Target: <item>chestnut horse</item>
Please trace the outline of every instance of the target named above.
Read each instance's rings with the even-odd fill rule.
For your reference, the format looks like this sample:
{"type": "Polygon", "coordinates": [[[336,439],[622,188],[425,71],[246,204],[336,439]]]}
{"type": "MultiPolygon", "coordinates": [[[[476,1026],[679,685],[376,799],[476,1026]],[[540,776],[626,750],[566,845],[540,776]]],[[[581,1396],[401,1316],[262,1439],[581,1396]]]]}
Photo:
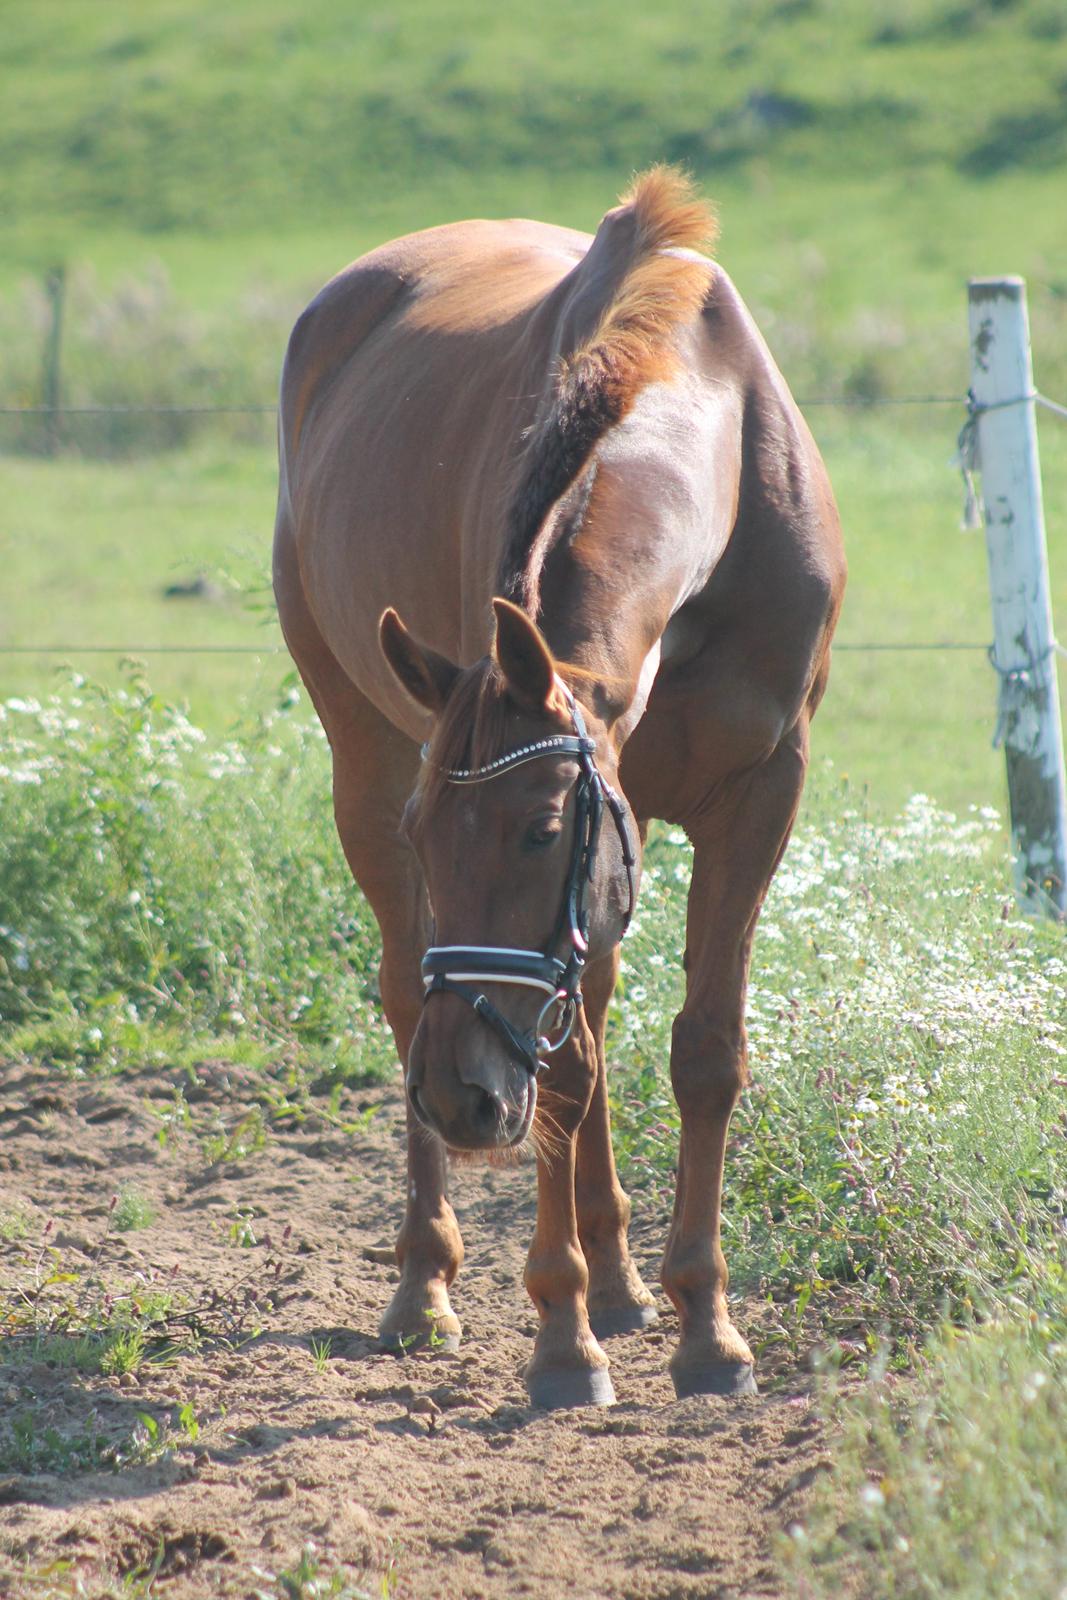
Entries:
{"type": "Polygon", "coordinates": [[[502,1151],[530,1138],[537,1155],[537,1221],[524,1279],[541,1321],[525,1382],[537,1406],[612,1402],[608,1362],[597,1338],[651,1322],[655,1306],[628,1253],[629,1204],[612,1163],[604,1027],[650,818],[683,826],[694,847],[684,958],[686,998],[673,1027],[670,1068],[682,1125],[675,1204],[660,1279],[681,1320],[671,1371],[678,1394],[752,1392],[752,1354],[729,1317],[719,1215],[727,1127],[747,1070],[743,1006],[756,917],[796,815],[845,577],[838,518],[821,458],[772,358],[725,272],[700,252],[713,232],[710,214],[678,172],[660,167],[642,177],[594,236],[531,221],[472,221],[416,233],[375,250],[332,279],[298,319],[282,378],[274,582],[284,634],[331,743],[335,816],[344,852],[382,930],[381,995],[407,1077],[407,1209],[396,1247],[401,1279],[379,1330],[385,1344],[460,1338],[449,1294],[464,1251],[448,1192],[448,1151],[502,1151]]]}

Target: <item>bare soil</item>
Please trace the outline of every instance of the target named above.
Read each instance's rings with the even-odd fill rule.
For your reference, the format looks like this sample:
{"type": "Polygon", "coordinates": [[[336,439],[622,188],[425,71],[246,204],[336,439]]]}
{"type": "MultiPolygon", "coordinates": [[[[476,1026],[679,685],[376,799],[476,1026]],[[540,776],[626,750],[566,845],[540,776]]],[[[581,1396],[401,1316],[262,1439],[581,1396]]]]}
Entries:
{"type": "MultiPolygon", "coordinates": [[[[108,1470],[0,1471],[0,1596],[51,1594],[41,1574],[63,1560],[72,1593],[102,1593],[121,1576],[155,1569],[150,1592],[170,1600],[283,1593],[276,1580],[312,1545],[320,1576],[342,1570],[352,1593],[455,1600],[520,1595],[672,1600],[782,1595],[769,1552],[772,1537],[801,1513],[805,1491],[828,1461],[806,1376],[762,1362],[760,1398],[676,1400],[665,1366],[677,1331],[666,1302],[654,1327],[609,1342],[617,1406],[546,1414],[528,1407],[521,1376],[536,1326],[521,1276],[534,1215],[533,1168],[457,1167],[453,1195],[469,1253],[452,1298],[466,1329],[460,1353],[380,1354],[374,1332],[397,1276],[389,1251],[402,1213],[403,1115],[399,1091],[375,1089],[346,1097],[341,1115],[374,1112],[359,1131],[344,1133],[315,1115],[245,1160],[206,1163],[196,1124],[159,1142],[159,1115],[184,1075],[78,1081],[42,1066],[0,1066],[0,1217],[18,1210],[29,1222],[23,1238],[0,1244],[0,1321],[57,1261],[80,1280],[48,1293],[84,1294],[100,1278],[116,1293],[166,1283],[184,1305],[200,1304],[205,1330],[242,1316],[254,1338],[200,1339],[164,1363],[147,1361],[125,1376],[88,1375],[35,1358],[10,1319],[0,1350],[0,1443],[28,1415],[36,1437],[130,1439],[145,1413],[157,1422],[157,1447],[108,1470]],[[129,1187],[152,1203],[156,1220],[143,1230],[118,1232],[108,1217],[112,1196],[129,1187]],[[240,1310],[248,1289],[274,1285],[277,1304],[240,1310]],[[199,1430],[194,1440],[178,1413],[190,1404],[199,1430]],[[244,1211],[257,1243],[239,1243],[244,1211]]],[[[231,1128],[255,1098],[251,1072],[207,1063],[187,1093],[198,1123],[220,1114],[231,1128]]],[[[667,1217],[645,1211],[638,1196],[632,1240],[645,1281],[654,1284],[667,1217]]],[[[740,1326],[755,1331],[759,1307],[738,1306],[740,1326]]]]}

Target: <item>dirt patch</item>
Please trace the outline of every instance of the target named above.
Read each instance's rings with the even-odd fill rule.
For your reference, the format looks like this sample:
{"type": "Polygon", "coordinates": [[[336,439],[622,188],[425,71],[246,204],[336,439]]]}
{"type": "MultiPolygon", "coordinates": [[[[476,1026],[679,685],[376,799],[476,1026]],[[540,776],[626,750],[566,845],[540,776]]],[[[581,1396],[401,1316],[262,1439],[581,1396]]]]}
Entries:
{"type": "MultiPolygon", "coordinates": [[[[211,1312],[212,1299],[277,1285],[258,1337],[235,1346],[211,1342],[110,1377],[35,1360],[16,1338],[0,1344],[0,1436],[27,1417],[40,1458],[0,1472],[0,1593],[40,1593],[37,1575],[61,1559],[89,1593],[126,1572],[156,1570],[152,1592],[176,1599],[280,1593],[273,1575],[292,1569],[310,1545],[321,1574],[340,1569],[366,1593],[463,1600],[526,1594],[655,1600],[780,1595],[769,1555],[769,1538],[798,1515],[804,1491],[826,1464],[825,1446],[804,1375],[763,1365],[758,1400],[676,1399],[665,1366],[677,1331],[668,1305],[654,1327],[610,1342],[616,1407],[547,1414],[529,1409],[520,1376],[536,1327],[521,1275],[534,1217],[533,1169],[458,1168],[452,1185],[468,1257],[453,1300],[466,1328],[460,1353],[393,1356],[376,1351],[373,1332],[397,1276],[387,1248],[402,1215],[403,1106],[396,1090],[349,1096],[340,1113],[370,1119],[354,1134],[311,1120],[243,1159],[207,1162],[195,1126],[162,1119],[175,1087],[164,1077],[79,1085],[35,1067],[0,1068],[0,1216],[22,1216],[25,1234],[1,1245],[3,1302],[57,1262],[40,1250],[47,1223],[63,1268],[100,1276],[115,1289],[167,1290],[211,1312]],[[150,1226],[119,1233],[111,1196],[133,1189],[155,1215],[150,1226]]],[[[187,1097],[199,1118],[220,1112],[231,1127],[250,1109],[249,1083],[237,1068],[205,1067],[187,1097]]],[[[667,1218],[643,1213],[638,1196],[632,1244],[646,1281],[654,1283],[667,1218]]],[[[741,1327],[754,1328],[759,1308],[740,1308],[741,1327]]]]}

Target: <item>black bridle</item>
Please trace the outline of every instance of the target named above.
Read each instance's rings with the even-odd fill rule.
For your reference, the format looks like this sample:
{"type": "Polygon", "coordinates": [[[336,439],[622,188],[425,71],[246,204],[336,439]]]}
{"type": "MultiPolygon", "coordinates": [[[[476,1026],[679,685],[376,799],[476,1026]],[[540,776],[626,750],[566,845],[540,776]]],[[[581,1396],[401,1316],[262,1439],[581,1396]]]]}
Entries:
{"type": "Polygon", "coordinates": [[[546,756],[571,755],[578,759],[579,771],[575,786],[574,848],[560,912],[547,952],[507,948],[459,945],[430,947],[421,961],[426,1003],[434,994],[453,993],[467,1002],[484,1022],[496,1032],[514,1060],[534,1075],[547,1065],[538,1058],[559,1049],[569,1038],[582,997],[580,985],[588,951],[589,912],[585,905],[586,886],[592,882],[603,810],[606,806],[616,825],[627,875],[629,898],[622,929],[624,935],[635,909],[635,855],[621,797],[602,778],[595,761],[595,742],[588,737],[582,713],[568,688],[557,680],[568,702],[575,733],[552,736],[515,749],[476,769],[445,770],[445,778],[456,785],[489,781],[522,764],[546,756]],[[537,989],[547,995],[531,1031],[518,1030],[477,987],[483,980],[537,989]],[[552,953],[565,937],[571,947],[566,959],[552,953]],[[541,1030],[543,1026],[562,1031],[553,1043],[541,1030]]]}

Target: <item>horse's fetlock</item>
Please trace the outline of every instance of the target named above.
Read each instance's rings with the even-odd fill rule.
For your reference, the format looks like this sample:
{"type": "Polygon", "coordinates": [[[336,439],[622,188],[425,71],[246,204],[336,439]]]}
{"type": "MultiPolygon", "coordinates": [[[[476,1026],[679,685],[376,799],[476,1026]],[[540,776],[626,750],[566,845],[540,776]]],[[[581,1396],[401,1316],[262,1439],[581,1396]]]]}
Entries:
{"type": "Polygon", "coordinates": [[[709,1299],[725,1290],[728,1275],[723,1254],[710,1239],[687,1247],[684,1252],[671,1251],[665,1256],[661,1271],[661,1280],[664,1290],[676,1303],[680,1299],[690,1303],[699,1298],[709,1299]]]}
{"type": "Polygon", "coordinates": [[[525,1269],[524,1280],[527,1291],[539,1309],[545,1311],[565,1303],[570,1303],[585,1296],[588,1286],[588,1270],[583,1252],[578,1248],[569,1247],[530,1255],[525,1269]]]}
{"type": "Polygon", "coordinates": [[[450,1285],[463,1263],[464,1249],[458,1226],[453,1217],[419,1218],[415,1227],[405,1223],[396,1242],[397,1261],[402,1271],[430,1278],[441,1277],[450,1285]]]}
{"type": "Polygon", "coordinates": [[[625,1245],[632,1210],[629,1198],[620,1190],[618,1198],[599,1202],[594,1207],[579,1202],[578,1227],[583,1251],[616,1248],[620,1242],[625,1245]]]}

